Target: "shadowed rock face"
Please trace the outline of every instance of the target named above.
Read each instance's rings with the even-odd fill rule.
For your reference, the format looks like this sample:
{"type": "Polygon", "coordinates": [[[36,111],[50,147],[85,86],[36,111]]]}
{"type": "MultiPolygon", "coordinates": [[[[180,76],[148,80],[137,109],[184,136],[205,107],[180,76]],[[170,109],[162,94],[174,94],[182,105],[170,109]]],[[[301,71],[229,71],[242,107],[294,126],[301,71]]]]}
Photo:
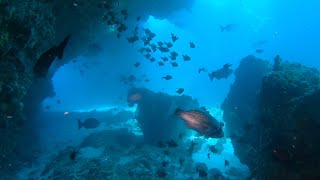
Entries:
{"type": "Polygon", "coordinates": [[[171,96],[167,94],[161,93],[156,93],[144,88],[134,88],[129,91],[129,97],[133,94],[137,93],[141,95],[139,101],[131,102],[128,97],[129,103],[137,103],[137,119],[139,123],[141,129],[144,135],[144,138],[147,143],[155,143],[160,140],[167,139],[171,139],[174,137],[178,137],[178,134],[182,131],[178,130],[183,127],[183,122],[177,119],[174,115],[174,113],[177,108],[190,109],[198,109],[199,105],[197,101],[193,99],[189,96],[171,96]]]}
{"type": "Polygon", "coordinates": [[[235,130],[232,140],[235,150],[235,154],[239,156],[240,160],[248,165],[252,172],[252,177],[274,179],[280,178],[284,179],[319,178],[320,174],[316,169],[320,164],[320,157],[317,153],[320,149],[319,143],[316,143],[320,136],[317,130],[320,126],[319,120],[320,116],[319,111],[315,110],[320,108],[320,84],[319,73],[316,69],[309,68],[299,64],[294,64],[286,62],[279,65],[281,68],[271,71],[268,64],[251,56],[243,59],[239,67],[236,71],[236,78],[235,82],[231,87],[229,94],[222,106],[224,110],[224,118],[230,130],[235,130]],[[250,125],[244,124],[250,121],[250,125]]]}
{"type": "MultiPolygon", "coordinates": [[[[10,140],[0,145],[1,153],[5,158],[0,161],[15,164],[13,159],[10,154],[17,150],[21,136],[31,129],[26,130],[23,124],[29,124],[30,119],[23,119],[24,115],[23,108],[28,105],[28,109],[29,115],[36,111],[41,101],[52,94],[53,89],[46,89],[52,86],[50,79],[53,75],[60,65],[53,69],[50,73],[49,78],[40,83],[32,83],[33,79],[32,69],[39,56],[53,45],[58,42],[70,33],[75,37],[70,44],[70,48],[73,52],[68,52],[65,57],[67,59],[78,55],[84,51],[92,41],[92,37],[97,33],[98,29],[105,30],[105,26],[101,25],[103,12],[97,10],[97,5],[101,0],[87,1],[77,1],[78,6],[74,6],[75,1],[54,0],[32,0],[28,1],[20,0],[12,0],[8,1],[0,1],[0,29],[1,33],[0,40],[0,70],[0,131],[1,138],[10,140]],[[25,102],[36,97],[36,102],[29,103],[25,102]],[[32,96],[38,93],[40,89],[43,90],[39,96],[32,96]],[[8,121],[7,116],[13,117],[8,121]],[[23,133],[17,132],[18,131],[23,131],[23,133]]],[[[140,15],[144,20],[150,15],[160,18],[168,18],[175,11],[190,7],[193,1],[185,1],[181,0],[175,1],[164,0],[150,1],[146,0],[134,1],[125,0],[119,2],[120,8],[128,8],[129,16],[135,16],[140,15]]],[[[115,41],[111,37],[110,42],[115,41]]],[[[26,141],[36,141],[34,139],[26,141]]],[[[123,47],[114,47],[120,49],[123,47]]]]}
{"type": "Polygon", "coordinates": [[[268,62],[260,59],[258,59],[253,56],[247,56],[241,60],[239,67],[235,71],[235,82],[231,85],[230,90],[228,94],[221,107],[224,111],[223,118],[227,125],[229,131],[226,132],[227,136],[232,135],[232,142],[235,150],[235,154],[240,158],[241,162],[246,164],[250,167],[253,167],[254,162],[256,161],[255,157],[252,157],[253,150],[252,148],[258,140],[254,134],[257,132],[260,125],[254,118],[255,113],[257,104],[257,96],[261,86],[262,82],[264,76],[271,71],[271,67],[268,62]]]}

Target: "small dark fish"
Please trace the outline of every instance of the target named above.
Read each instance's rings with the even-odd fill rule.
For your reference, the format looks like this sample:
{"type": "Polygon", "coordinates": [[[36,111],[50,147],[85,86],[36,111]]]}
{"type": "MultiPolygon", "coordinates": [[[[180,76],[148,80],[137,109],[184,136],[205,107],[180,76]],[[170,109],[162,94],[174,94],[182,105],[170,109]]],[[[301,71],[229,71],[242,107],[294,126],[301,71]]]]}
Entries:
{"type": "Polygon", "coordinates": [[[209,113],[197,110],[192,110],[186,111],[179,109],[178,108],[175,112],[175,116],[176,115],[180,118],[186,123],[188,127],[207,137],[216,138],[220,138],[224,137],[224,133],[222,129],[224,125],[224,123],[220,122],[215,118],[209,114],[209,113]]]}
{"type": "Polygon", "coordinates": [[[195,44],[192,42],[190,42],[190,48],[195,48],[195,44]]]}
{"type": "Polygon", "coordinates": [[[154,44],[150,44],[152,50],[154,53],[157,49],[157,46],[154,44]]]}
{"type": "Polygon", "coordinates": [[[212,154],[208,153],[207,156],[207,157],[210,161],[210,155],[212,154]]]}
{"type": "Polygon", "coordinates": [[[125,16],[128,16],[128,10],[127,9],[123,9],[122,11],[121,9],[121,14],[125,16]]]}
{"type": "Polygon", "coordinates": [[[147,54],[143,56],[148,59],[151,57],[151,54],[147,53],[147,54]]]}
{"type": "Polygon", "coordinates": [[[121,37],[121,33],[117,33],[117,38],[119,39],[121,37]]]}
{"type": "Polygon", "coordinates": [[[260,54],[264,52],[264,50],[262,49],[256,49],[256,53],[260,54]]]}
{"type": "Polygon", "coordinates": [[[150,34],[151,33],[150,29],[146,28],[147,29],[143,28],[143,30],[146,34],[150,34]]]}
{"type": "Polygon", "coordinates": [[[123,32],[127,30],[127,26],[125,24],[121,23],[118,28],[117,27],[118,32],[123,32]]]}
{"type": "Polygon", "coordinates": [[[228,32],[233,31],[236,27],[236,25],[234,24],[228,24],[224,26],[220,25],[220,28],[221,32],[228,32]]]}
{"type": "Polygon", "coordinates": [[[167,143],[168,147],[173,148],[177,147],[178,145],[174,140],[171,140],[167,141],[167,143]]]}
{"type": "Polygon", "coordinates": [[[165,47],[162,47],[162,46],[158,48],[161,52],[169,52],[170,51],[169,48],[165,47]]]}
{"type": "Polygon", "coordinates": [[[128,16],[124,16],[124,20],[127,20],[128,16]]]}
{"type": "Polygon", "coordinates": [[[143,80],[146,82],[150,82],[150,80],[148,79],[143,80]]]}
{"type": "Polygon", "coordinates": [[[161,41],[159,41],[157,42],[158,46],[162,46],[163,44],[163,42],[161,41]]]}
{"type": "Polygon", "coordinates": [[[186,61],[190,61],[192,59],[187,55],[181,55],[183,56],[183,60],[186,61]]]}
{"type": "Polygon", "coordinates": [[[156,34],[151,32],[149,35],[149,38],[152,40],[156,35],[156,34]]]}
{"type": "Polygon", "coordinates": [[[145,51],[145,47],[144,49],[143,47],[139,49],[138,52],[143,53],[145,51]]]}
{"type": "Polygon", "coordinates": [[[172,78],[172,76],[168,75],[165,76],[161,78],[167,80],[173,79],[172,78]]]}
{"type": "Polygon", "coordinates": [[[156,60],[154,57],[149,58],[150,61],[153,62],[156,60]]]}
{"type": "Polygon", "coordinates": [[[170,62],[173,68],[174,67],[178,67],[178,64],[175,62],[170,62]]]}
{"type": "Polygon", "coordinates": [[[164,66],[164,63],[162,62],[158,62],[159,67],[160,66],[164,66]]]}
{"type": "Polygon", "coordinates": [[[141,20],[141,16],[139,16],[135,19],[138,21],[140,21],[141,20]]]}
{"type": "Polygon", "coordinates": [[[163,167],[167,167],[168,163],[170,162],[167,161],[163,161],[162,164],[163,167]]]}
{"type": "Polygon", "coordinates": [[[208,73],[211,83],[214,78],[215,78],[219,80],[223,78],[225,79],[229,77],[233,72],[233,70],[228,68],[232,65],[228,64],[225,64],[223,68],[217,70],[212,72],[213,73],[208,73]]]}
{"type": "Polygon", "coordinates": [[[178,53],[174,51],[173,51],[169,53],[172,55],[170,56],[177,57],[178,55],[178,53]]]}
{"type": "Polygon", "coordinates": [[[78,129],[82,129],[80,128],[83,127],[87,129],[92,129],[97,128],[100,124],[100,123],[97,119],[93,118],[89,118],[87,119],[83,122],[81,122],[78,118],[78,129]]]}
{"type": "Polygon", "coordinates": [[[49,49],[40,56],[35,65],[33,68],[33,70],[34,74],[38,77],[42,77],[46,76],[51,65],[56,58],[61,59],[62,59],[64,51],[65,48],[71,36],[69,33],[64,39],[58,46],[53,46],[53,47],[49,49]]]}
{"type": "Polygon", "coordinates": [[[137,68],[140,66],[140,62],[137,62],[133,65],[137,68]]]}
{"type": "Polygon", "coordinates": [[[70,160],[75,160],[76,157],[78,153],[78,151],[75,147],[70,154],[69,156],[70,160]]]}
{"type": "Polygon", "coordinates": [[[174,45],[170,42],[165,42],[165,43],[167,47],[168,48],[174,47],[172,46],[174,45]]]}
{"type": "Polygon", "coordinates": [[[61,104],[61,100],[57,100],[57,104],[61,104]]]}
{"type": "Polygon", "coordinates": [[[179,39],[177,36],[172,33],[171,34],[171,38],[173,42],[174,42],[179,39]]]}
{"type": "Polygon", "coordinates": [[[204,111],[207,111],[207,108],[205,106],[201,106],[200,109],[204,111]]]}
{"type": "Polygon", "coordinates": [[[230,164],[228,160],[225,160],[225,164],[224,162],[225,166],[227,166],[229,167],[230,164]]]}
{"type": "Polygon", "coordinates": [[[162,58],[164,62],[168,61],[168,58],[166,57],[160,57],[162,58]]]}
{"type": "Polygon", "coordinates": [[[176,60],[176,56],[169,56],[171,60],[176,60]]]}
{"type": "Polygon", "coordinates": [[[133,35],[135,36],[127,37],[127,41],[132,44],[133,44],[140,39],[139,38],[137,35],[133,35]]]}
{"type": "Polygon", "coordinates": [[[51,106],[49,105],[47,105],[46,104],[45,109],[50,110],[51,106]]]}
{"type": "Polygon", "coordinates": [[[181,94],[184,92],[184,88],[179,88],[176,92],[176,93],[181,94]]]}
{"type": "Polygon", "coordinates": [[[149,48],[145,48],[145,51],[149,53],[151,52],[151,49],[149,48]]]}
{"type": "Polygon", "coordinates": [[[213,154],[218,154],[219,152],[219,151],[216,147],[215,145],[211,145],[210,144],[209,149],[213,154]]]}
{"type": "Polygon", "coordinates": [[[202,71],[207,72],[206,68],[199,68],[198,73],[200,74],[202,71]]]}

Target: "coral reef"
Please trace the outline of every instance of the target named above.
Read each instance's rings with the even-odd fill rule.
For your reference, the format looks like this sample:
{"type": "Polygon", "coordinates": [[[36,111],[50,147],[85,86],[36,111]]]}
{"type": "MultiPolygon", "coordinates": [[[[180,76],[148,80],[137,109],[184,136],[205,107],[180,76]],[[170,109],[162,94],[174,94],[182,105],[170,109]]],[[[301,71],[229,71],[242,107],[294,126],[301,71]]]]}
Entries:
{"type": "Polygon", "coordinates": [[[236,75],[236,80],[234,84],[231,88],[230,92],[223,105],[224,113],[224,120],[230,125],[232,130],[242,129],[231,136],[232,142],[236,153],[241,161],[247,164],[251,170],[252,176],[261,179],[315,179],[320,177],[319,173],[316,169],[320,164],[320,159],[317,153],[320,149],[320,146],[316,142],[319,136],[316,129],[319,129],[319,113],[316,109],[320,107],[319,95],[320,75],[316,69],[306,67],[300,64],[286,62],[282,62],[280,56],[276,56],[272,71],[269,64],[253,57],[245,58],[238,69],[236,75]],[[251,61],[251,66],[242,66],[244,61],[251,61]],[[250,80],[250,85],[247,84],[249,78],[250,80]]]}
{"type": "Polygon", "coordinates": [[[224,178],[221,172],[216,169],[208,169],[204,163],[194,163],[192,156],[186,150],[186,146],[190,145],[190,141],[179,143],[177,147],[169,147],[163,148],[143,143],[141,143],[142,137],[136,136],[124,129],[115,129],[111,130],[105,130],[92,134],[85,138],[83,142],[77,148],[79,153],[72,160],[69,155],[74,151],[74,147],[68,147],[60,152],[42,169],[37,169],[29,174],[29,179],[75,179],[79,178],[90,179],[189,179],[194,179],[207,177],[220,178],[224,178]],[[122,140],[126,138],[130,136],[130,142],[123,144],[122,140]],[[124,135],[119,139],[120,135],[124,135]]]}
{"type": "Polygon", "coordinates": [[[182,121],[180,121],[173,116],[174,112],[178,107],[184,109],[199,109],[199,105],[197,101],[193,99],[189,96],[171,96],[167,94],[161,93],[156,93],[144,88],[134,88],[129,91],[128,99],[130,103],[137,103],[137,113],[136,117],[138,121],[146,142],[155,143],[160,140],[166,139],[170,139],[173,137],[177,137],[179,132],[181,132],[180,129],[184,127],[182,121]],[[139,99],[131,99],[135,97],[139,99]],[[131,100],[135,100],[134,102],[131,100]]]}

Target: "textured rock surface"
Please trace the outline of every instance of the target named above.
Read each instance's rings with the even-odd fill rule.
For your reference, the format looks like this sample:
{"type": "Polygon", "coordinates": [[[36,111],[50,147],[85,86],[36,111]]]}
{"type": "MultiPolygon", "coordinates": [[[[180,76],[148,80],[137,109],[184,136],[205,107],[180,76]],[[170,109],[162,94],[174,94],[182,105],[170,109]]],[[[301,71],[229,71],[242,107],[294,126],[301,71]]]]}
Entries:
{"type": "Polygon", "coordinates": [[[239,156],[240,160],[248,165],[252,172],[252,177],[271,179],[315,179],[320,177],[319,173],[316,169],[320,166],[320,159],[318,153],[320,146],[316,143],[319,138],[317,131],[320,125],[319,121],[320,115],[316,109],[320,109],[319,91],[320,73],[315,69],[306,67],[300,64],[284,62],[283,64],[278,56],[275,60],[276,66],[271,72],[268,64],[262,65],[260,60],[256,60],[251,57],[251,66],[242,66],[249,60],[247,56],[242,62],[236,73],[236,80],[230,91],[229,95],[222,106],[225,111],[224,119],[230,126],[232,130],[243,129],[230,136],[235,149],[235,153],[239,156]],[[261,71],[261,67],[265,67],[264,71],[261,71]]]}
{"type": "Polygon", "coordinates": [[[183,122],[175,117],[174,113],[177,108],[188,109],[199,109],[199,105],[197,101],[191,98],[193,97],[182,95],[184,96],[171,96],[167,94],[161,93],[156,93],[144,88],[133,88],[129,93],[129,98],[132,93],[137,93],[141,95],[141,99],[137,103],[137,118],[140,127],[144,135],[145,141],[152,143],[156,143],[157,141],[165,139],[168,140],[173,137],[178,137],[179,129],[184,128],[183,122]]]}
{"type": "MultiPolygon", "coordinates": [[[[69,46],[72,51],[66,54],[67,58],[73,57],[82,53],[94,39],[97,31],[101,27],[105,28],[102,21],[102,17],[105,12],[97,8],[98,0],[94,1],[35,0],[0,0],[0,135],[1,139],[0,144],[1,162],[4,162],[5,166],[0,168],[2,170],[7,168],[12,169],[17,160],[22,158],[16,155],[17,151],[23,151],[24,156],[28,156],[26,152],[19,147],[25,146],[25,142],[33,141],[36,145],[36,139],[31,136],[26,136],[27,133],[32,134],[32,124],[31,119],[34,112],[36,112],[40,102],[47,97],[54,95],[50,78],[51,78],[56,69],[51,72],[47,79],[41,80],[41,82],[34,82],[32,71],[34,65],[39,56],[53,45],[61,41],[70,32],[74,38],[69,46]],[[26,137],[32,138],[27,141],[26,137]],[[36,96],[40,92],[40,96],[36,96]]],[[[168,1],[159,1],[152,3],[149,1],[140,1],[136,4],[132,4],[131,1],[120,1],[120,8],[129,8],[130,13],[137,15],[141,15],[145,18],[150,14],[164,18],[172,13],[173,11],[182,9],[185,7],[190,7],[190,3],[171,3],[168,7],[168,1]],[[166,9],[158,8],[165,5],[166,9]]],[[[109,1],[108,2],[115,3],[115,1],[109,1]]]]}

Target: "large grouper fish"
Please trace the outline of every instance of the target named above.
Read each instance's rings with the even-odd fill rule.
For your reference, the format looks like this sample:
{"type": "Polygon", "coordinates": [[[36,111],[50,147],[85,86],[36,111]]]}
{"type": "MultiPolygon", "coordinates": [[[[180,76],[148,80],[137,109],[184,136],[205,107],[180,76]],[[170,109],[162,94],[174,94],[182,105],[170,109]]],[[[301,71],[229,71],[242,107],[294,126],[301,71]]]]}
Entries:
{"type": "Polygon", "coordinates": [[[224,137],[224,133],[222,129],[224,125],[224,123],[220,122],[215,118],[208,113],[210,112],[206,112],[198,110],[193,110],[185,111],[180,109],[176,109],[175,114],[176,115],[180,118],[186,123],[188,127],[196,131],[207,138],[220,138],[224,137]]]}

